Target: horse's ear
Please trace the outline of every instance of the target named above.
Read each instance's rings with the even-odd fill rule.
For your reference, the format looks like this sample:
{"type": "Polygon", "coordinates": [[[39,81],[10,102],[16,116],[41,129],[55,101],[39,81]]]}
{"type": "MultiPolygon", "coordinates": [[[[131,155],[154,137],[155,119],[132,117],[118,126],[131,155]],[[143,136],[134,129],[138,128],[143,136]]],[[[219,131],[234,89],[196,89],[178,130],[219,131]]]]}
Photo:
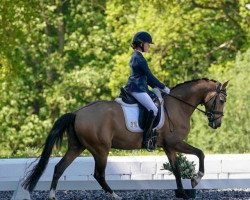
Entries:
{"type": "Polygon", "coordinates": [[[220,89],[221,90],[225,90],[229,82],[229,80],[224,83],[222,85],[220,89]]]}

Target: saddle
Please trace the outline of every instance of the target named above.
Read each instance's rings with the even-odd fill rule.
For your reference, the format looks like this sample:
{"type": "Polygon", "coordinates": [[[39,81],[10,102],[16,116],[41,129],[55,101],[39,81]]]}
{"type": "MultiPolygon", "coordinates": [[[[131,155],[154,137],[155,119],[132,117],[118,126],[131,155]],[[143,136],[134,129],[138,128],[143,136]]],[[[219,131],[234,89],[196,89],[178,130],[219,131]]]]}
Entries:
{"type": "MultiPolygon", "coordinates": [[[[121,88],[121,91],[119,97],[115,99],[116,102],[120,104],[123,110],[126,125],[128,130],[132,132],[143,132],[144,128],[146,124],[145,123],[149,113],[147,109],[143,106],[131,95],[123,88],[121,88]]],[[[164,122],[164,115],[160,114],[163,113],[163,105],[160,103],[163,101],[161,93],[158,88],[154,88],[152,93],[150,90],[148,93],[157,107],[158,109],[158,113],[156,117],[153,125],[154,129],[159,129],[163,126],[164,122]]]]}

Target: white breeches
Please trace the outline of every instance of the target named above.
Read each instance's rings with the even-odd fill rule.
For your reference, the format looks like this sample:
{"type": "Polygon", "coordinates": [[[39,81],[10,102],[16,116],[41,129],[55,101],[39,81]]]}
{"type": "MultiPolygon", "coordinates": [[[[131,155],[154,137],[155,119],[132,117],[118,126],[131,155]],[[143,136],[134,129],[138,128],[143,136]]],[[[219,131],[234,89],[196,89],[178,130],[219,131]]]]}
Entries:
{"type": "Polygon", "coordinates": [[[152,110],[155,116],[157,116],[158,110],[158,109],[154,103],[151,98],[146,92],[140,93],[136,92],[132,92],[131,95],[139,102],[149,111],[152,110]]]}

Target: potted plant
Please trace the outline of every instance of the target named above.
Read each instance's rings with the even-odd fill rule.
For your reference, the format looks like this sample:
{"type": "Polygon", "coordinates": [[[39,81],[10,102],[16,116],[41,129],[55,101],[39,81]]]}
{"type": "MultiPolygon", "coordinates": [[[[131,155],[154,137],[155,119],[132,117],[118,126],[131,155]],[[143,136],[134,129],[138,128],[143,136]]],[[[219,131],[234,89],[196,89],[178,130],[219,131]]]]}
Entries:
{"type": "MultiPolygon", "coordinates": [[[[182,180],[183,179],[191,179],[195,174],[195,164],[193,161],[189,161],[186,156],[180,153],[177,153],[177,162],[179,166],[181,175],[182,180]]],[[[189,198],[195,198],[196,194],[196,190],[194,189],[184,189],[186,194],[189,198]]],[[[171,172],[172,175],[173,171],[172,168],[170,164],[170,163],[166,162],[168,163],[163,163],[163,170],[167,170],[171,172]]],[[[182,194],[179,193],[178,190],[175,190],[175,196],[178,198],[183,198],[182,194]]]]}

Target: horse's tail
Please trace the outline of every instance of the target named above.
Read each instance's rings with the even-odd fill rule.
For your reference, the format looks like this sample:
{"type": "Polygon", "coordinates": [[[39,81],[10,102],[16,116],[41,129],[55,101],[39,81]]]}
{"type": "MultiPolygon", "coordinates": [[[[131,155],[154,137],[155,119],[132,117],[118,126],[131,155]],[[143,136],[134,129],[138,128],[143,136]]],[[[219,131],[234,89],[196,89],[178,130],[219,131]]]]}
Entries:
{"type": "Polygon", "coordinates": [[[47,138],[41,155],[37,165],[30,171],[28,172],[27,177],[23,182],[22,185],[24,188],[31,192],[35,187],[39,179],[42,175],[48,163],[50,155],[51,155],[54,144],[56,143],[58,147],[60,147],[62,142],[63,137],[63,133],[67,130],[68,132],[69,127],[74,124],[76,114],[72,113],[66,113],[57,120],[54,124],[47,138]]]}

